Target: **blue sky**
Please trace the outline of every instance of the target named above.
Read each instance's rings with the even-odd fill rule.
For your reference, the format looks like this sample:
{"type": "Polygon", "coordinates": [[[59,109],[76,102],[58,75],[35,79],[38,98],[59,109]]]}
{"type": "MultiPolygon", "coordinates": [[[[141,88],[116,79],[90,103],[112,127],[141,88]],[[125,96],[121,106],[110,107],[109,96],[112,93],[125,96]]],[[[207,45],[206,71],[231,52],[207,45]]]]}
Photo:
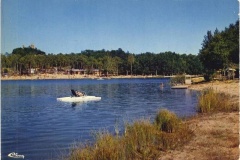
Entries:
{"type": "Polygon", "coordinates": [[[239,4],[238,0],[2,0],[1,27],[2,31],[1,42],[1,53],[7,52],[11,53],[14,48],[22,47],[22,45],[28,46],[33,43],[39,49],[48,53],[79,53],[85,49],[99,50],[103,49],[108,50],[114,50],[121,48],[125,51],[136,54],[148,52],[158,53],[168,51],[172,51],[177,53],[198,54],[202,41],[208,30],[214,31],[217,27],[221,31],[230,24],[236,22],[238,18],[239,4]]]}

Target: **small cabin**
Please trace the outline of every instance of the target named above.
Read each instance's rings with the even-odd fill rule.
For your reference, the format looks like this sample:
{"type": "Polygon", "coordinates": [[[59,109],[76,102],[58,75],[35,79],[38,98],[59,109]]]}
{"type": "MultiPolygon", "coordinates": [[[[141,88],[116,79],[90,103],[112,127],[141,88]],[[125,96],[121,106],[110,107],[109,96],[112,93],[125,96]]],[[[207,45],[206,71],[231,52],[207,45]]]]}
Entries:
{"type": "Polygon", "coordinates": [[[222,80],[227,79],[231,79],[238,78],[239,74],[238,74],[236,69],[228,67],[229,68],[224,69],[220,69],[217,71],[216,72],[215,78],[213,79],[218,79],[222,80]]]}
{"type": "Polygon", "coordinates": [[[87,71],[86,69],[71,69],[66,71],[71,74],[85,75],[86,75],[87,71]]]}

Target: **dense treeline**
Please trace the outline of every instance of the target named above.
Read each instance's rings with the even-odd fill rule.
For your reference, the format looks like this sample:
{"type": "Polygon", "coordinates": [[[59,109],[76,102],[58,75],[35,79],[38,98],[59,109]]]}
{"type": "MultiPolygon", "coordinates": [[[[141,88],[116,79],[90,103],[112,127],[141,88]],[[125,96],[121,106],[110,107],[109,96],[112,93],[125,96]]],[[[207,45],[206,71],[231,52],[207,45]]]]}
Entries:
{"type": "Polygon", "coordinates": [[[124,51],[120,48],[117,50],[113,50],[109,51],[101,50],[96,51],[92,50],[85,50],[80,53],[62,54],[63,53],[55,54],[46,54],[40,50],[32,49],[28,48],[18,48],[13,50],[12,54],[6,55],[1,55],[2,63],[2,68],[4,68],[6,72],[11,72],[17,74],[21,74],[25,71],[31,68],[36,68],[40,71],[44,71],[49,70],[52,68],[57,67],[59,71],[75,68],[73,69],[85,69],[91,74],[92,69],[98,69],[102,71],[102,73],[108,74],[121,75],[164,75],[181,74],[185,73],[190,74],[202,74],[202,66],[198,56],[194,55],[179,54],[172,52],[167,52],[155,54],[151,53],[134,54],[124,51]]]}
{"type": "Polygon", "coordinates": [[[235,68],[235,69],[239,68],[239,21],[238,21],[234,24],[230,24],[229,27],[222,31],[221,32],[217,29],[216,29],[213,34],[211,31],[207,31],[207,35],[205,36],[202,44],[202,48],[200,51],[199,56],[202,63],[204,67],[205,72],[210,75],[214,73],[215,71],[220,69],[235,68]]]}
{"type": "Polygon", "coordinates": [[[238,37],[239,33],[239,20],[235,24],[231,24],[221,32],[216,29],[214,33],[207,31],[207,35],[205,36],[200,50],[198,55],[187,54],[179,54],[174,52],[152,53],[148,52],[140,54],[136,54],[123,51],[121,48],[109,51],[104,49],[95,51],[96,50],[86,50],[79,53],[75,53],[65,54],[61,53],[57,54],[48,54],[31,46],[27,47],[13,49],[15,50],[10,54],[1,55],[1,62],[2,73],[17,74],[29,73],[29,70],[33,68],[37,69],[38,73],[45,72],[45,73],[54,68],[56,68],[60,71],[68,70],[73,68],[76,69],[85,69],[90,75],[94,69],[99,69],[103,74],[122,75],[163,75],[184,74],[182,73],[191,74],[213,74],[215,70],[231,67],[238,68],[239,60],[239,41],[238,37]]]}

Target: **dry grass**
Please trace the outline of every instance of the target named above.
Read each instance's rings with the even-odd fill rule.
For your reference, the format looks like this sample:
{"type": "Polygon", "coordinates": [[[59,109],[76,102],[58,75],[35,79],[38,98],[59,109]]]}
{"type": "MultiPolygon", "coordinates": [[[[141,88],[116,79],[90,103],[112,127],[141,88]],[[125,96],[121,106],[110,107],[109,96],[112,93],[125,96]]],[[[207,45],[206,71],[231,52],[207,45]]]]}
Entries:
{"type": "Polygon", "coordinates": [[[87,160],[125,160],[132,159],[136,160],[141,159],[145,160],[150,159],[156,159],[166,150],[173,149],[184,144],[190,140],[193,136],[193,132],[189,129],[187,125],[182,122],[175,114],[170,112],[166,110],[161,110],[156,117],[156,122],[152,123],[148,120],[141,120],[137,121],[132,124],[128,124],[125,126],[126,130],[124,135],[120,136],[114,136],[107,132],[99,132],[96,136],[96,141],[94,145],[80,145],[79,147],[73,148],[71,154],[65,159],[74,160],[80,159],[87,160]]]}
{"type": "Polygon", "coordinates": [[[119,159],[123,159],[123,153],[121,150],[122,145],[121,143],[122,141],[116,137],[112,135],[106,131],[107,132],[100,132],[96,134],[96,141],[95,145],[84,144],[80,144],[79,146],[73,148],[71,154],[67,159],[72,160],[86,160],[105,159],[109,159],[109,160],[113,159],[117,160],[119,159]]]}
{"type": "Polygon", "coordinates": [[[210,88],[207,89],[202,91],[201,94],[198,99],[198,112],[201,113],[207,113],[222,112],[226,112],[237,111],[238,109],[238,107],[236,103],[232,103],[231,100],[231,96],[227,94],[223,93],[216,92],[214,89],[210,88]]]}
{"type": "Polygon", "coordinates": [[[167,110],[160,110],[157,115],[155,119],[155,123],[158,128],[162,131],[166,132],[171,133],[177,130],[177,128],[179,125],[181,121],[177,117],[174,113],[170,112],[167,110]]]}
{"type": "Polygon", "coordinates": [[[134,124],[126,126],[126,132],[124,136],[122,137],[125,145],[124,146],[125,153],[126,157],[126,159],[150,159],[157,158],[159,155],[159,146],[158,148],[159,140],[159,132],[155,126],[151,124],[149,120],[139,120],[141,121],[136,121],[134,124]]]}

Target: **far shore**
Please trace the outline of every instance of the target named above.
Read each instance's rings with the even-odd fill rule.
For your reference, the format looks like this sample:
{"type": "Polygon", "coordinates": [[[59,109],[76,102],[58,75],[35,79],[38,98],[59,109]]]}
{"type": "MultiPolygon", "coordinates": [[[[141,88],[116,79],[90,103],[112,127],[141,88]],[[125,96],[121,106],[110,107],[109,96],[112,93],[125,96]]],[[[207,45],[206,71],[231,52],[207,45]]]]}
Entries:
{"type": "Polygon", "coordinates": [[[172,76],[152,75],[123,75],[115,76],[101,77],[97,75],[86,75],[72,74],[74,75],[66,74],[39,74],[37,75],[33,75],[11,76],[3,76],[2,75],[1,80],[36,80],[58,79],[97,79],[101,78],[103,79],[120,78],[168,78],[172,76]]]}

